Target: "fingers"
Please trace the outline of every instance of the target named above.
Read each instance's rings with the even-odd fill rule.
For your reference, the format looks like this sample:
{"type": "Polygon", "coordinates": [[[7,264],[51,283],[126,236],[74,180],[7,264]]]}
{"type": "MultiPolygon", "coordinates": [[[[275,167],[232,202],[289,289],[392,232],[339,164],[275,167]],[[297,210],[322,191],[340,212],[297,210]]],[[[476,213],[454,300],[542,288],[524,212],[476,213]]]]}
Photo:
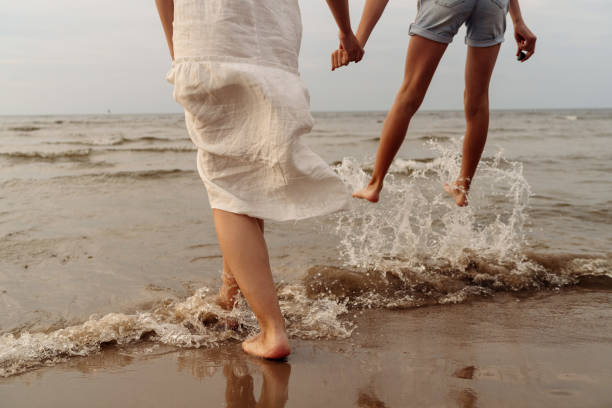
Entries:
{"type": "Polygon", "coordinates": [[[521,47],[521,49],[525,52],[526,56],[525,57],[521,62],[524,62],[528,60],[532,57],[535,52],[536,38],[535,36],[531,36],[525,40],[521,47]]]}
{"type": "Polygon", "coordinates": [[[351,60],[346,50],[340,49],[336,49],[331,55],[331,63],[332,71],[343,66],[344,66],[348,65],[351,61],[351,60]]]}
{"type": "Polygon", "coordinates": [[[348,65],[351,62],[358,62],[364,57],[364,50],[357,39],[354,34],[349,35],[340,36],[340,43],[339,48],[332,53],[331,58],[332,71],[340,67],[348,65]]]}
{"type": "Polygon", "coordinates": [[[517,56],[519,56],[521,52],[525,52],[525,57],[520,61],[524,62],[530,59],[535,52],[535,47],[537,39],[535,35],[528,29],[526,25],[522,24],[518,24],[515,28],[514,36],[518,47],[517,52],[517,56]]]}

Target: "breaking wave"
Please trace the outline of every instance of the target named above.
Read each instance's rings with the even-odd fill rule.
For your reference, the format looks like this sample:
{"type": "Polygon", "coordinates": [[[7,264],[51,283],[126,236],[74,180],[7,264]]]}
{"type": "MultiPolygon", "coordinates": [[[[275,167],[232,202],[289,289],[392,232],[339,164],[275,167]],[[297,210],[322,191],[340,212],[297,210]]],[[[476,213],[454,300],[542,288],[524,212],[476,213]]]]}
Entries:
{"type": "MultiPolygon", "coordinates": [[[[240,340],[257,331],[257,320],[241,298],[232,311],[226,311],[215,304],[215,295],[206,287],[197,290],[193,295],[182,301],[166,301],[149,311],[133,314],[111,313],[101,317],[93,316],[82,324],[61,329],[48,333],[34,333],[24,332],[19,335],[7,334],[0,336],[0,377],[6,377],[44,366],[59,363],[71,357],[84,356],[98,352],[104,347],[110,345],[126,345],[141,341],[154,341],[178,347],[211,347],[225,341],[240,340]]],[[[303,285],[285,285],[278,288],[280,305],[286,320],[288,333],[293,337],[308,339],[329,338],[345,338],[351,336],[354,326],[349,320],[340,321],[339,317],[347,312],[346,303],[327,299],[315,299],[308,297],[303,285]]]]}
{"type": "Polygon", "coordinates": [[[0,155],[12,159],[17,159],[30,160],[34,159],[39,160],[54,161],[64,159],[81,159],[86,158],[91,154],[92,150],[90,149],[72,149],[74,150],[54,151],[24,151],[4,152],[0,152],[0,155]]]}

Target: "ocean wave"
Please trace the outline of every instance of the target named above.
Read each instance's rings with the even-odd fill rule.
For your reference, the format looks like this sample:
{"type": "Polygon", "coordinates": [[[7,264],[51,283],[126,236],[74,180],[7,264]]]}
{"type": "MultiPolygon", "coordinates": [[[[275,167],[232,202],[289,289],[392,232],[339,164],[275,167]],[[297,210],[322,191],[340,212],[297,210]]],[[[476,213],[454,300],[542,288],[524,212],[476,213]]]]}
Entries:
{"type": "Polygon", "coordinates": [[[31,132],[36,131],[41,129],[40,127],[34,126],[19,126],[15,127],[11,127],[7,129],[11,131],[22,132],[31,132]]]}
{"type": "Polygon", "coordinates": [[[169,152],[195,152],[196,148],[193,146],[170,146],[166,147],[143,147],[123,149],[109,149],[105,151],[113,151],[118,152],[122,151],[137,152],[149,152],[153,153],[158,152],[158,153],[169,152]]]}
{"type": "Polygon", "coordinates": [[[128,171],[120,171],[111,173],[97,174],[78,176],[68,176],[70,177],[102,179],[152,179],[177,176],[182,175],[193,175],[195,174],[193,170],[174,169],[158,169],[154,170],[128,171]]]}
{"type": "Polygon", "coordinates": [[[0,152],[0,156],[6,157],[12,159],[19,159],[26,160],[31,159],[53,161],[64,159],[82,159],[88,157],[92,151],[91,149],[72,149],[74,150],[54,151],[22,151],[4,152],[0,152]]]}
{"type": "Polygon", "coordinates": [[[60,145],[70,145],[93,146],[117,146],[127,144],[146,142],[188,142],[189,138],[183,138],[179,139],[175,138],[168,138],[152,136],[146,136],[130,138],[122,136],[110,136],[112,137],[86,140],[74,140],[58,141],[46,142],[43,144],[60,145]]]}
{"type": "MultiPolygon", "coordinates": [[[[226,341],[243,339],[257,331],[257,321],[243,299],[239,299],[233,310],[227,311],[220,308],[215,301],[215,295],[207,288],[199,288],[195,294],[182,301],[164,301],[151,310],[134,314],[111,313],[101,317],[92,316],[84,323],[46,333],[33,333],[7,334],[0,336],[0,377],[6,377],[44,366],[64,361],[68,358],[93,354],[98,352],[107,345],[125,345],[145,340],[180,347],[212,347],[226,341]]],[[[289,336],[307,339],[332,338],[345,338],[350,336],[354,328],[352,322],[339,319],[348,311],[345,303],[328,299],[315,299],[308,297],[303,285],[280,285],[278,289],[280,306],[286,321],[289,336]]]]}
{"type": "Polygon", "coordinates": [[[16,178],[5,180],[0,180],[0,188],[13,188],[20,185],[25,184],[31,185],[32,182],[48,183],[50,181],[56,181],[61,183],[69,181],[89,183],[97,183],[117,180],[115,181],[123,180],[127,181],[132,180],[158,179],[187,176],[197,177],[197,173],[190,169],[188,170],[175,168],[171,169],[138,170],[114,171],[101,171],[98,169],[107,168],[115,168],[114,164],[102,161],[103,162],[88,163],[85,167],[89,172],[83,174],[73,175],[64,175],[52,176],[44,179],[20,178],[16,178]]]}
{"type": "Polygon", "coordinates": [[[451,136],[439,135],[425,135],[417,138],[417,140],[430,141],[439,142],[443,142],[451,140],[451,136]]]}
{"type": "Polygon", "coordinates": [[[463,266],[448,261],[420,260],[416,265],[413,260],[393,260],[411,266],[399,266],[386,270],[366,270],[321,266],[311,268],[304,280],[308,295],[316,299],[325,298],[345,303],[348,308],[380,308],[401,309],[461,302],[491,296],[498,292],[521,293],[558,289],[577,286],[607,290],[612,290],[612,259],[588,257],[576,255],[540,254],[530,253],[518,262],[501,262],[495,259],[481,257],[466,252],[463,266]]]}
{"type": "MultiPolygon", "coordinates": [[[[526,254],[520,264],[479,257],[475,254],[466,254],[466,262],[462,268],[449,262],[422,260],[419,266],[406,266],[383,270],[367,270],[324,265],[311,267],[300,282],[277,285],[277,293],[290,337],[302,339],[334,339],[350,337],[356,326],[352,317],[354,311],[367,308],[400,309],[453,304],[489,297],[501,292],[522,294],[577,286],[602,290],[612,290],[612,259],[570,255],[526,254]]],[[[204,286],[184,300],[162,300],[150,309],[131,314],[111,313],[102,316],[94,315],[81,324],[45,332],[32,333],[26,330],[0,336],[0,377],[6,377],[65,361],[69,358],[94,354],[107,346],[124,346],[146,341],[187,348],[214,347],[229,341],[240,341],[258,331],[257,320],[241,296],[231,312],[220,308],[215,301],[215,292],[204,286]]],[[[407,260],[395,260],[405,265],[415,265],[407,260]]]]}

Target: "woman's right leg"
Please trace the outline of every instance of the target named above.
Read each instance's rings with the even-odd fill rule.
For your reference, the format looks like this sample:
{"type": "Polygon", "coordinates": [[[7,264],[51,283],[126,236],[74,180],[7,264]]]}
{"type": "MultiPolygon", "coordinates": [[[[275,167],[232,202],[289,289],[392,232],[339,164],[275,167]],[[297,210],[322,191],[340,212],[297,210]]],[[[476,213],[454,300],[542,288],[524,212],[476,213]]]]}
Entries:
{"type": "Polygon", "coordinates": [[[259,357],[275,359],[283,358],[289,354],[290,350],[283,317],[281,313],[269,263],[268,251],[263,235],[263,225],[262,221],[245,215],[237,214],[213,208],[213,213],[217,235],[224,259],[237,283],[259,322],[261,333],[254,337],[243,342],[243,348],[245,352],[259,357]]]}
{"type": "MultiPolygon", "coordinates": [[[[234,306],[239,289],[238,285],[228,264],[227,260],[223,256],[222,273],[222,284],[217,299],[217,303],[224,309],[231,310],[234,306]]],[[[263,235],[264,231],[264,221],[261,219],[256,219],[263,235]]]]}
{"type": "Polygon", "coordinates": [[[405,138],[411,118],[421,105],[429,85],[448,44],[436,42],[414,34],[410,41],[407,53],[404,80],[391,109],[387,116],[383,128],[372,177],[368,185],[364,188],[355,192],[352,197],[366,199],[372,202],[377,202],[383,185],[383,181],[393,160],[405,138]]]}

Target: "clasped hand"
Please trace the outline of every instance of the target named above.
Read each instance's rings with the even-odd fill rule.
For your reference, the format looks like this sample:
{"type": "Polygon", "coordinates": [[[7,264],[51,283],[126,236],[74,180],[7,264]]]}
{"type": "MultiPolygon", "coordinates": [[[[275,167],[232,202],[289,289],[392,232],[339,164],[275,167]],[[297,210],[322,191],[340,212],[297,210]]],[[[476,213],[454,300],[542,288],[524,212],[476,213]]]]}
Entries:
{"type": "Polygon", "coordinates": [[[364,50],[353,32],[347,33],[341,33],[339,35],[340,44],[338,49],[331,54],[331,65],[332,71],[342,66],[348,65],[351,62],[358,62],[363,58],[364,50]]]}

